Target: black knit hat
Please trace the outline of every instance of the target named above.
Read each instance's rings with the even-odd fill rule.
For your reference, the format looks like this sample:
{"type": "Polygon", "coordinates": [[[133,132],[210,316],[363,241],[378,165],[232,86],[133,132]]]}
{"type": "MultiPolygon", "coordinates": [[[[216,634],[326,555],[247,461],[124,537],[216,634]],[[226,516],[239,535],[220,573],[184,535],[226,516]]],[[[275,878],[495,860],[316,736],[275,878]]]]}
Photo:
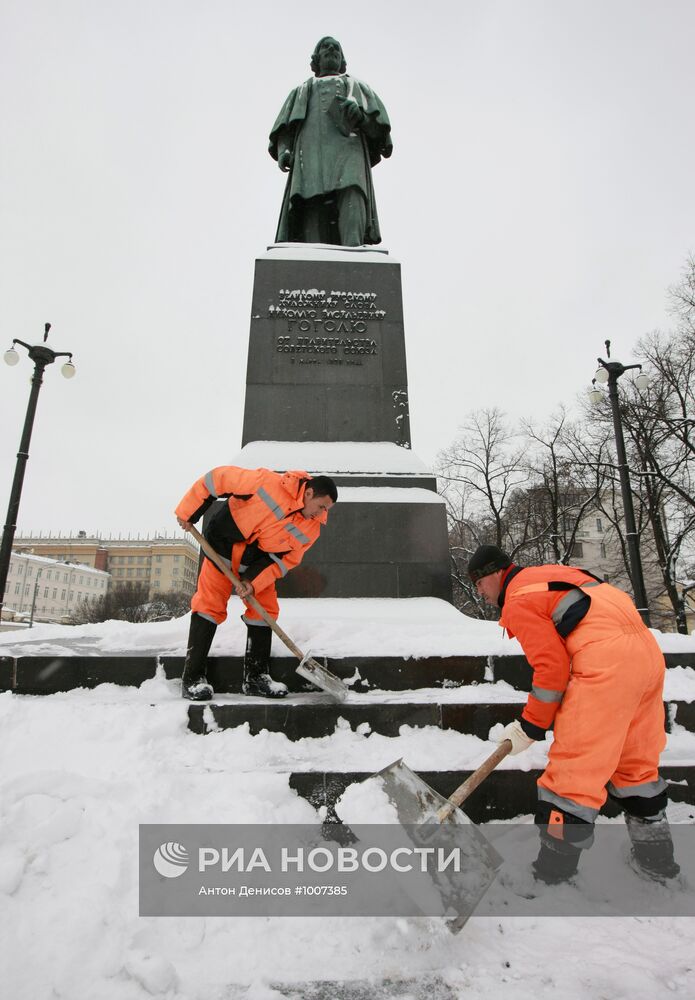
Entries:
{"type": "Polygon", "coordinates": [[[475,552],[471,558],[467,568],[469,577],[474,583],[482,578],[512,565],[512,561],[506,553],[496,546],[492,545],[482,545],[475,552]]]}

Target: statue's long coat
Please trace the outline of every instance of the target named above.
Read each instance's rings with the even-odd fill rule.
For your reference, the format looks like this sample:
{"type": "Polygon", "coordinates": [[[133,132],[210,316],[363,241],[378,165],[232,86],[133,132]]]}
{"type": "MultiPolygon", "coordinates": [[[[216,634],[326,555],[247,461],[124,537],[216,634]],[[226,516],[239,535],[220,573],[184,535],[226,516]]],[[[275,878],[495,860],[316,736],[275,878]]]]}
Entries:
{"type": "Polygon", "coordinates": [[[381,239],[370,168],[392,153],[389,119],[382,101],[369,86],[356,78],[346,75],[308,80],[292,91],[285,102],[271,131],[269,150],[271,156],[277,161],[281,136],[295,155],[286,185],[275,242],[301,241],[301,213],[303,200],[351,186],[359,187],[364,194],[367,206],[365,244],[378,244],[381,239]],[[334,101],[326,104],[332,93],[355,100],[366,116],[365,122],[354,132],[341,120],[334,101]],[[320,118],[320,139],[313,139],[304,150],[302,140],[310,138],[302,132],[309,118],[310,100],[320,101],[319,94],[324,94],[320,118]],[[321,149],[308,148],[318,141],[321,149]]]}

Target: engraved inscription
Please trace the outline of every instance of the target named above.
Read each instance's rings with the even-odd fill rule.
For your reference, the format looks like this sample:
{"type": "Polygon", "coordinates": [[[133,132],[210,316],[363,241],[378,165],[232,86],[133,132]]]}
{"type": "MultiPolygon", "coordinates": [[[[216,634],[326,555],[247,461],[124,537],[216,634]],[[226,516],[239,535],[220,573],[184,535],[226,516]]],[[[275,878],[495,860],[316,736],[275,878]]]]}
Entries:
{"type": "Polygon", "coordinates": [[[289,355],[291,363],[363,364],[363,358],[378,356],[379,348],[374,336],[377,332],[373,327],[385,318],[386,312],[377,306],[377,293],[342,290],[296,289],[279,289],[277,303],[270,303],[267,317],[277,322],[283,332],[277,334],[276,349],[277,354],[289,355]]]}

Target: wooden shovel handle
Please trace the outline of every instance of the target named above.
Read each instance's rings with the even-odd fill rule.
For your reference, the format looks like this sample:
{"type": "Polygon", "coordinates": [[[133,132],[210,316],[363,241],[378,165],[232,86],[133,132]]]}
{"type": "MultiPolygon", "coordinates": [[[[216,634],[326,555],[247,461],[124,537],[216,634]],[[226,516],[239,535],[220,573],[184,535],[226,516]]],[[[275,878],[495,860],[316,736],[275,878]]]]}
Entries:
{"type": "MultiPolygon", "coordinates": [[[[300,660],[304,660],[304,652],[297,646],[277,623],[265,610],[252,594],[243,600],[259,613],[264,621],[294,655],[300,660]]],[[[198,543],[205,554],[215,565],[233,584],[238,585],[241,581],[196,528],[190,524],[188,531],[198,543]]]]}
{"type": "Polygon", "coordinates": [[[454,792],[449,798],[448,803],[439,810],[437,815],[440,822],[447,818],[454,810],[462,804],[465,800],[512,750],[512,741],[504,740],[498,747],[454,792]]]}

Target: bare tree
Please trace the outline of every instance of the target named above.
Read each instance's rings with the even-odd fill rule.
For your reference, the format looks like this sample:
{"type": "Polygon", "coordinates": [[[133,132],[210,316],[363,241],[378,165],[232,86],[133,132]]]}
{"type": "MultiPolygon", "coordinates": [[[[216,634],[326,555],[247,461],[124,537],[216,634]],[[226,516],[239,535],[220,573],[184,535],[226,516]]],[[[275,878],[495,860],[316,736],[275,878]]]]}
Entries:
{"type": "Polygon", "coordinates": [[[576,468],[576,442],[582,439],[582,426],[569,421],[564,407],[560,407],[545,425],[539,428],[530,421],[521,421],[525,437],[526,467],[532,487],[521,491],[517,531],[519,541],[518,548],[523,550],[526,561],[534,563],[551,562],[568,565],[575,549],[578,531],[587,513],[594,508],[602,487],[603,476],[594,474],[587,476],[576,468]]]}
{"type": "Polygon", "coordinates": [[[496,408],[476,411],[470,414],[454,444],[438,455],[437,474],[450,485],[449,495],[458,493],[467,500],[466,505],[475,519],[484,525],[483,529],[486,539],[502,547],[505,541],[504,514],[512,491],[527,481],[528,477],[523,465],[523,447],[516,432],[512,431],[504,414],[496,408]]]}
{"type": "Polygon", "coordinates": [[[480,544],[491,543],[504,548],[510,540],[505,525],[505,513],[515,490],[527,481],[528,475],[523,466],[523,447],[516,432],[512,431],[504,414],[498,409],[486,409],[472,412],[461,427],[454,443],[438,455],[437,474],[442,484],[441,492],[446,501],[449,521],[453,579],[457,606],[466,613],[482,618],[496,618],[496,614],[485,605],[468,579],[465,567],[472,553],[480,544]]]}
{"type": "MultiPolygon", "coordinates": [[[[639,391],[627,375],[618,382],[620,414],[625,434],[633,498],[650,606],[653,614],[659,614],[658,597],[666,593],[679,631],[687,632],[684,612],[679,565],[695,544],[695,359],[695,261],[691,257],[681,283],[670,290],[679,328],[667,335],[656,332],[642,338],[636,345],[635,353],[643,362],[651,380],[647,391],[639,391]]],[[[599,506],[608,519],[624,557],[625,570],[629,578],[631,570],[624,533],[622,501],[618,487],[618,470],[606,438],[609,455],[593,456],[584,449],[582,461],[598,470],[602,463],[607,478],[599,506]]],[[[589,439],[608,435],[612,420],[609,402],[605,400],[592,411],[587,407],[585,413],[589,430],[589,439]]],[[[667,617],[657,624],[668,624],[667,617]]]]}

